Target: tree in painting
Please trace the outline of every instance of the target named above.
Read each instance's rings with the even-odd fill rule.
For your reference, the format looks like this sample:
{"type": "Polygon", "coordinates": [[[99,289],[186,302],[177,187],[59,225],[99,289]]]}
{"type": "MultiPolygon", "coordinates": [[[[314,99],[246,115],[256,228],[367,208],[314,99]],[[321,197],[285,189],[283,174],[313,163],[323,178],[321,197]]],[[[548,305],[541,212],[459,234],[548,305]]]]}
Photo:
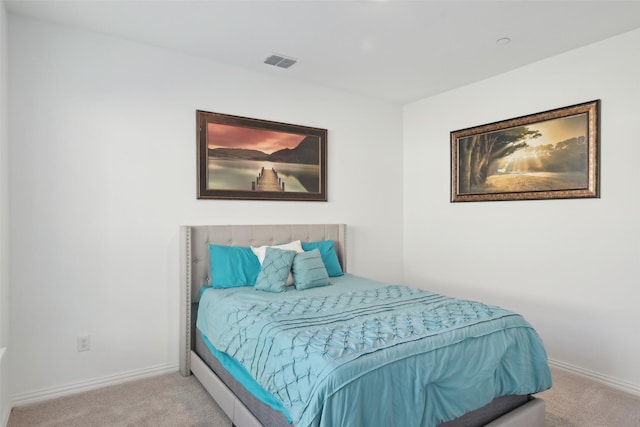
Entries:
{"type": "Polygon", "coordinates": [[[541,133],[536,130],[531,130],[524,126],[520,126],[500,131],[474,135],[459,139],[459,192],[464,193],[470,192],[475,187],[484,185],[489,175],[490,165],[500,159],[505,158],[528,146],[527,141],[540,137],[541,133]]]}

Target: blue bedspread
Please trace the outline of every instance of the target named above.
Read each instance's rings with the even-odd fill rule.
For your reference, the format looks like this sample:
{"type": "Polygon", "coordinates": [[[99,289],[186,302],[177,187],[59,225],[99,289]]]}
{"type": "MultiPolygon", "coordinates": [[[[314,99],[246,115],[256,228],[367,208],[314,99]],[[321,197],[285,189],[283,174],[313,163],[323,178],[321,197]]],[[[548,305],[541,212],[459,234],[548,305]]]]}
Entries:
{"type": "Polygon", "coordinates": [[[503,309],[396,285],[389,285],[349,275],[332,279],[332,286],[301,291],[291,288],[281,294],[261,292],[249,287],[205,291],[201,298],[197,327],[216,349],[234,358],[256,379],[258,384],[280,401],[296,427],[313,426],[434,426],[489,403],[495,397],[510,394],[531,394],[550,388],[551,380],[545,350],[537,334],[521,316],[503,309]]]}

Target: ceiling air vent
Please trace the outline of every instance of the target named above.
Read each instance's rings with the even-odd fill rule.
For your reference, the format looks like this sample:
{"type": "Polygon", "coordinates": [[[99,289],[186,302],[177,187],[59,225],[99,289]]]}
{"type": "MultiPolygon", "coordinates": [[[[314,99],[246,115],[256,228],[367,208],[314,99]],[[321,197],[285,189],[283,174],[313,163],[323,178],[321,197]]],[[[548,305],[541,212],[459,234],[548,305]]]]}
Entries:
{"type": "Polygon", "coordinates": [[[282,68],[288,68],[295,64],[297,60],[279,55],[273,55],[270,56],[265,59],[264,63],[282,68]]]}

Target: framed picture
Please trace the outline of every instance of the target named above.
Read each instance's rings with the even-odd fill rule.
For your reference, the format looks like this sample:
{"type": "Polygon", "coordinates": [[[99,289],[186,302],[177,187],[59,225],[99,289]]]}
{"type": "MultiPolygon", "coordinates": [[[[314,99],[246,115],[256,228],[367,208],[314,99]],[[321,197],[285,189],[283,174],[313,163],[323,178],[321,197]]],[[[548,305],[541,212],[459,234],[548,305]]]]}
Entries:
{"type": "Polygon", "coordinates": [[[198,199],[288,200],[293,201],[327,201],[326,183],[327,179],[326,172],[327,129],[322,129],[209,112],[197,110],[198,156],[198,199]]]}
{"type": "Polygon", "coordinates": [[[451,132],[451,202],[547,199],[585,198],[599,197],[598,155],[599,151],[599,100],[580,104],[466,129],[451,132]]]}

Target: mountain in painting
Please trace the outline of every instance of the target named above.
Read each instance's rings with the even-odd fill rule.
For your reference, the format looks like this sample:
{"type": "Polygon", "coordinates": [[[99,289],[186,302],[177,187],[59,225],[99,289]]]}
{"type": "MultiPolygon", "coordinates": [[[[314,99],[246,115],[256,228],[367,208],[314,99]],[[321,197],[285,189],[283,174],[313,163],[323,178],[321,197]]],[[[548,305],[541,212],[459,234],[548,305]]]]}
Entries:
{"type": "Polygon", "coordinates": [[[271,154],[270,160],[274,162],[306,164],[320,164],[319,151],[319,138],[312,136],[308,136],[300,142],[298,146],[293,149],[282,149],[271,154]]]}
{"type": "Polygon", "coordinates": [[[233,159],[254,160],[265,161],[269,161],[269,155],[261,151],[257,150],[244,149],[224,148],[218,148],[214,149],[208,149],[208,156],[211,157],[233,159]]]}
{"type": "Polygon", "coordinates": [[[320,164],[319,138],[314,136],[307,136],[294,149],[284,149],[274,152],[270,155],[258,150],[244,149],[223,148],[209,149],[207,156],[224,159],[236,159],[266,161],[285,163],[308,164],[320,164]]]}

